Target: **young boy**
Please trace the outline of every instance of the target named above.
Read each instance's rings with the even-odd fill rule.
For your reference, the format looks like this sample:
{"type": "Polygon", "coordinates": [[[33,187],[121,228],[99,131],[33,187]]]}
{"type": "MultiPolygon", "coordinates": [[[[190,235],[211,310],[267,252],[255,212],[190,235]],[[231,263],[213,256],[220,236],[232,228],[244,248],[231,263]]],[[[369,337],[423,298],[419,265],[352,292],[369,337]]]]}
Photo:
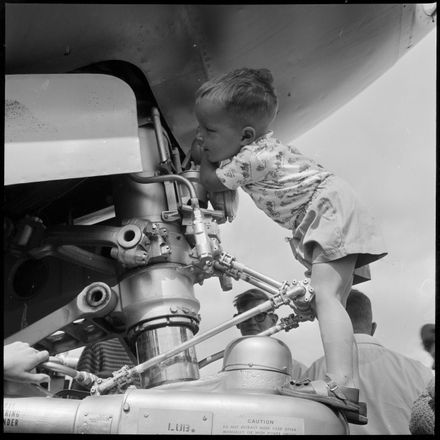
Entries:
{"type": "Polygon", "coordinates": [[[275,117],[278,105],[271,73],[266,69],[241,68],[203,84],[196,93],[195,113],[199,124],[198,136],[201,147],[200,171],[202,184],[211,192],[231,190],[241,187],[267,215],[280,225],[292,231],[293,236],[290,242],[295,258],[311,271],[311,284],[315,291],[315,312],[318,318],[327,367],[327,381],[315,381],[301,387],[302,391],[358,402],[358,379],[357,352],[351,323],[345,309],[345,303],[353,282],[358,282],[368,274],[368,264],[386,255],[382,238],[371,217],[346,183],[310,159],[302,155],[295,147],[282,144],[268,128],[275,117]],[[364,272],[357,277],[355,271],[363,266],[364,272]]]}

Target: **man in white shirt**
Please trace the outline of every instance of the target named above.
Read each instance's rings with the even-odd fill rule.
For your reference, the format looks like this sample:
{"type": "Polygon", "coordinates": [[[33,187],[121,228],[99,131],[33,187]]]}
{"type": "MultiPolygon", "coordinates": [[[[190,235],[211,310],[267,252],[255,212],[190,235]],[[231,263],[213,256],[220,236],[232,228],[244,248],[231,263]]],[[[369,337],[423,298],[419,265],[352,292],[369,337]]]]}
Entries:
{"type": "MultiPolygon", "coordinates": [[[[358,347],[360,386],[359,402],[367,402],[367,409],[368,425],[358,425],[350,424],[350,434],[365,435],[410,434],[409,425],[412,404],[425,388],[433,376],[431,370],[418,361],[409,358],[384,347],[373,335],[376,329],[376,324],[372,319],[371,303],[368,297],[359,291],[352,289],[347,300],[346,308],[352,322],[356,342],[358,347]]],[[[311,365],[304,375],[312,380],[323,379],[326,371],[325,358],[320,358],[311,365]]]]}

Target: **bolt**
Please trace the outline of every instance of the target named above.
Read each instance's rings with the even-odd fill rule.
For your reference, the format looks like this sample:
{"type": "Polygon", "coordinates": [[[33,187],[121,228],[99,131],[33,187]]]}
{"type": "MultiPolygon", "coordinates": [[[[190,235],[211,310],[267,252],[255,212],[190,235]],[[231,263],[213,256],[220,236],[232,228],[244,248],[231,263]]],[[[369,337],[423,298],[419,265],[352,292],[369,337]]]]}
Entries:
{"type": "Polygon", "coordinates": [[[178,310],[176,306],[170,306],[170,312],[174,314],[178,312],[178,310]]]}
{"type": "Polygon", "coordinates": [[[129,404],[126,402],[125,402],[123,406],[123,411],[125,412],[129,412],[130,408],[129,404]]]}

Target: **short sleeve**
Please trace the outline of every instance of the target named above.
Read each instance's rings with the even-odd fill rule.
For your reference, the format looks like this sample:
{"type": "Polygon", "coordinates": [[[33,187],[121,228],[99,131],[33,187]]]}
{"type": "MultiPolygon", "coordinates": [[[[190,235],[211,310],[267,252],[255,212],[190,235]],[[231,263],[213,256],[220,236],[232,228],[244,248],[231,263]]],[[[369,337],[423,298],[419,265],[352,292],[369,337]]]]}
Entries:
{"type": "Polygon", "coordinates": [[[243,147],[237,155],[232,158],[229,162],[221,164],[216,170],[216,174],[219,180],[229,189],[233,190],[246,185],[257,182],[265,178],[265,176],[271,171],[271,161],[267,152],[261,150],[256,152],[252,147],[243,147]]]}

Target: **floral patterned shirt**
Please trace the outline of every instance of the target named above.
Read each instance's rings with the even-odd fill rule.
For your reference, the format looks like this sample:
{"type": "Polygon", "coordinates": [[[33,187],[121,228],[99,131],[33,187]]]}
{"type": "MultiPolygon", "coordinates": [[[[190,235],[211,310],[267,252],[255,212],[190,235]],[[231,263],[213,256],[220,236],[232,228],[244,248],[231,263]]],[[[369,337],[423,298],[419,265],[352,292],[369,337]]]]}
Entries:
{"type": "Polygon", "coordinates": [[[304,156],[294,147],[290,145],[284,145],[269,132],[251,144],[243,147],[238,154],[226,161],[222,161],[216,171],[217,177],[228,188],[232,190],[240,187],[250,195],[256,205],[277,223],[291,231],[294,227],[296,217],[305,210],[315,190],[322,181],[332,174],[313,160],[304,156]]]}

